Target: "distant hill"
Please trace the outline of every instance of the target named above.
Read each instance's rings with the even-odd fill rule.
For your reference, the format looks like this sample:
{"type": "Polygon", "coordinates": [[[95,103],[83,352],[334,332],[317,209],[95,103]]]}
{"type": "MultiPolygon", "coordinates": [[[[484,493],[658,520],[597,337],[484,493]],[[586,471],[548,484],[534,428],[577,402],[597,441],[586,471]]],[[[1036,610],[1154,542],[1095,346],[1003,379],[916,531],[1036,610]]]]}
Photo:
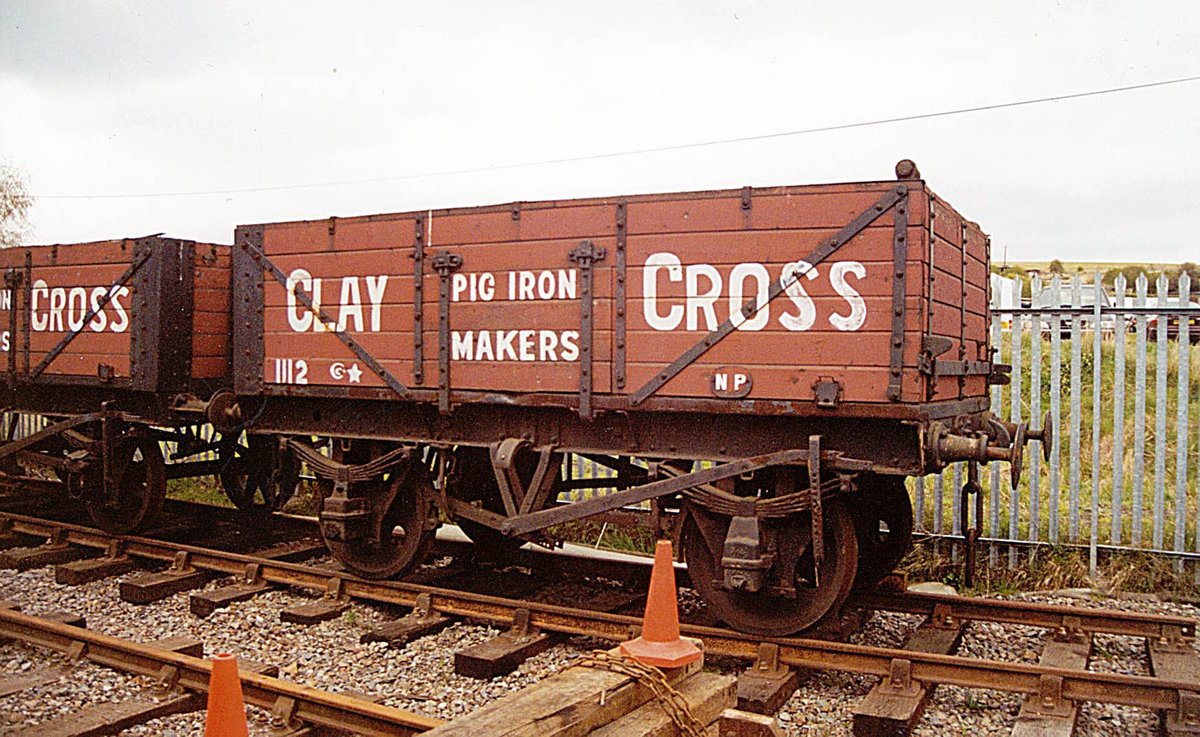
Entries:
{"type": "MultiPolygon", "coordinates": [[[[1138,266],[1150,271],[1158,272],[1169,269],[1174,270],[1179,267],[1179,263],[1114,262],[1084,262],[1062,261],[1064,274],[1073,274],[1079,272],[1090,275],[1096,271],[1105,272],[1114,269],[1119,269],[1129,266],[1138,266]]],[[[1013,261],[1009,265],[1028,270],[1037,270],[1044,274],[1049,272],[1050,261],[1013,261]]],[[[997,265],[993,261],[993,266],[997,265]]]]}

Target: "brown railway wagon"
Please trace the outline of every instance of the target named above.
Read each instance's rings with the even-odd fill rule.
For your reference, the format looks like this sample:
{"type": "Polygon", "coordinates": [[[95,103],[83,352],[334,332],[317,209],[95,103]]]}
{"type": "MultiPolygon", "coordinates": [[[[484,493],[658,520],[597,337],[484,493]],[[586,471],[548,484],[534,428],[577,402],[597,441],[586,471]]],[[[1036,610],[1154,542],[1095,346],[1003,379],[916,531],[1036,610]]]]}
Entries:
{"type": "Polygon", "coordinates": [[[583,410],[655,409],[657,399],[734,399],[721,412],[756,413],[763,402],[790,402],[790,412],[847,416],[916,415],[935,399],[980,412],[987,404],[988,259],[986,236],[918,181],[781,188],[558,202],[265,225],[240,229],[239,240],[267,258],[282,281],[253,269],[244,273],[238,290],[255,302],[238,328],[249,353],[239,350],[238,393],[304,396],[335,387],[340,397],[429,399],[440,393],[444,404],[513,400],[583,410]],[[368,363],[338,336],[351,336],[372,361],[368,363]],[[439,294],[444,279],[447,296],[444,326],[439,294]],[[311,297],[311,307],[289,289],[296,287],[311,297]],[[757,299],[759,306],[743,317],[745,302],[757,299]],[[818,390],[837,399],[817,404],[818,390]],[[443,279],[438,258],[447,260],[443,279]]]}
{"type": "Polygon", "coordinates": [[[151,520],[161,506],[167,477],[219,474],[235,490],[246,488],[245,450],[233,442],[201,441],[199,431],[208,399],[230,385],[230,247],[155,236],[100,242],[15,248],[0,251],[5,290],[0,293],[0,339],[5,413],[39,413],[47,426],[26,437],[7,436],[0,446],[0,473],[11,474],[31,469],[57,476],[70,494],[81,499],[96,523],[114,532],[128,532],[151,520]],[[173,441],[175,463],[166,467],[159,441],[173,441]],[[188,457],[220,449],[217,461],[188,461],[188,457]]]}
{"type": "Polygon", "coordinates": [[[18,406],[35,394],[34,387],[93,386],[107,389],[155,392],[213,391],[229,384],[229,349],[230,262],[229,247],[156,237],[61,245],[22,247],[0,251],[0,269],[4,270],[6,290],[0,296],[0,346],[6,354],[3,368],[10,385],[24,387],[15,397],[18,406]]]}
{"type": "Polygon", "coordinates": [[[322,532],[336,558],[363,576],[403,574],[420,560],[441,517],[456,520],[481,548],[498,555],[527,539],[549,541],[556,525],[652,500],[655,522],[680,539],[696,586],[720,617],[748,631],[775,635],[810,627],[839,607],[853,585],[870,585],[889,571],[909,547],[913,516],[902,476],[933,472],[951,461],[1009,459],[1018,470],[1023,442],[1039,433],[997,421],[989,415],[988,384],[1006,381],[1005,368],[990,361],[988,237],[927,187],[909,162],[901,162],[898,180],[541,202],[239,227],[234,246],[234,397],[209,414],[218,425],[291,438],[279,450],[303,459],[320,479],[322,532]],[[561,460],[570,452],[616,470],[616,481],[573,478],[561,460]],[[569,505],[556,504],[559,491],[608,485],[618,490],[569,505]],[[328,454],[306,439],[331,438],[328,454]]]}

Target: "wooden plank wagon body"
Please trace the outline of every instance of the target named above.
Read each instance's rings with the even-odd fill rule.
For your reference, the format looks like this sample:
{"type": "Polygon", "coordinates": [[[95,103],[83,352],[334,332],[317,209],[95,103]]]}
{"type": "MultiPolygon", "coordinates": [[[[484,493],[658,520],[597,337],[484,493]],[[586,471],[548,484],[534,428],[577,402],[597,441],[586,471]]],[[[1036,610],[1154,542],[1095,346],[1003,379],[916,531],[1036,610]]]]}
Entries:
{"type": "MultiPolygon", "coordinates": [[[[400,401],[404,405],[362,406],[331,419],[349,436],[421,438],[432,425],[457,442],[493,442],[515,422],[523,435],[582,450],[723,459],[790,447],[814,431],[886,471],[914,474],[935,468],[917,438],[919,425],[938,418],[952,425],[976,422],[988,408],[988,243],[982,232],[917,180],[534,203],[242,227],[237,236],[236,391],[242,395],[400,401]],[[861,428],[858,418],[875,421],[892,436],[893,454],[857,452],[854,437],[825,428],[861,428]]],[[[305,413],[279,401],[280,430],[305,413]]]]}
{"type": "Polygon", "coordinates": [[[321,521],[326,540],[341,562],[364,575],[394,575],[414,565],[441,509],[485,549],[542,538],[556,525],[653,499],[655,512],[672,512],[699,589],[725,619],[753,632],[790,632],[810,625],[842,601],[856,578],[877,580],[906,550],[913,519],[902,476],[932,472],[955,460],[1017,459],[1027,429],[998,423],[988,415],[988,385],[1007,378],[990,360],[988,237],[927,188],[910,162],[902,162],[893,181],[538,202],[238,227],[234,247],[234,378],[237,401],[226,416],[258,433],[335,439],[327,454],[296,438],[289,445],[323,480],[321,521]],[[617,480],[574,479],[560,467],[569,452],[615,469],[617,480]],[[568,505],[555,503],[559,490],[611,486],[617,491],[568,505]],[[859,560],[857,538],[875,546],[859,560]]]}
{"type": "MultiPolygon", "coordinates": [[[[223,459],[187,461],[189,457],[217,450],[217,442],[199,438],[208,398],[230,388],[230,247],[153,236],[141,238],[4,249],[0,254],[5,289],[0,294],[0,338],[3,404],[5,413],[36,414],[45,425],[22,438],[10,433],[0,445],[0,470],[10,474],[35,467],[41,475],[55,474],[71,494],[81,498],[96,523],[112,531],[127,532],[152,519],[160,508],[167,478],[213,474],[231,467],[231,448],[223,459]],[[159,441],[173,441],[176,463],[166,466],[159,441]]],[[[16,414],[7,419],[12,429],[16,414]]]]}
{"type": "Polygon", "coordinates": [[[190,393],[206,397],[229,384],[229,247],[156,237],[85,243],[14,248],[0,251],[0,268],[5,274],[6,289],[0,296],[0,346],[6,354],[2,369],[12,396],[8,405],[18,410],[51,412],[98,405],[100,401],[119,398],[128,401],[132,393],[145,394],[138,406],[161,413],[164,403],[154,404],[151,398],[190,393]]]}

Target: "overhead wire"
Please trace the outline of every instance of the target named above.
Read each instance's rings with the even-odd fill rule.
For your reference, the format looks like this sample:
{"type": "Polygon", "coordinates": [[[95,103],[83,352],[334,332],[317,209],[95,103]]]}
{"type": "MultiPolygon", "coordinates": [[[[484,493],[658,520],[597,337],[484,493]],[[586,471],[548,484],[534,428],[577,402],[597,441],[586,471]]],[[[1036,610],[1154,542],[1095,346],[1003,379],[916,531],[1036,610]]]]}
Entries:
{"type": "Polygon", "coordinates": [[[785,131],[605,152],[521,162],[358,179],[235,188],[185,191],[100,194],[56,194],[34,195],[38,199],[73,200],[78,199],[127,199],[229,195],[372,184],[492,172],[591,161],[767,140],[885,125],[1029,106],[1182,84],[1200,81],[1199,75],[1109,88],[936,111],[785,131]]]}

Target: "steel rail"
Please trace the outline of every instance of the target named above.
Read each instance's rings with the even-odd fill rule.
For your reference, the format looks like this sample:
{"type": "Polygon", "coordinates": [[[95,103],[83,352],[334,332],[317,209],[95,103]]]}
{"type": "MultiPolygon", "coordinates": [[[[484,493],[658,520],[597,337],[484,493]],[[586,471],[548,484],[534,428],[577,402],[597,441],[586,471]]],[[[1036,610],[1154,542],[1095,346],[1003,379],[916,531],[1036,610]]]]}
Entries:
{"type": "MultiPolygon", "coordinates": [[[[163,685],[198,692],[208,692],[212,666],[210,661],[31,616],[0,607],[0,637],[14,639],[67,654],[76,654],[100,665],[135,674],[157,677],[163,685]]],[[[289,704],[289,716],[305,723],[383,737],[394,735],[414,735],[438,727],[443,721],[371,702],[325,691],[267,676],[240,671],[243,696],[247,703],[268,709],[280,704],[289,704]]]]}
{"type": "Polygon", "coordinates": [[[1196,632],[1196,620],[1172,615],[1160,615],[1028,602],[1018,602],[914,592],[855,592],[847,602],[853,606],[929,616],[942,612],[955,619],[1041,627],[1052,630],[1071,629],[1084,632],[1156,639],[1177,636],[1192,638],[1196,632]]]}
{"type": "MultiPolygon", "coordinates": [[[[954,685],[967,688],[1033,694],[1043,692],[1048,683],[1061,684],[1062,697],[1076,701],[1095,701],[1159,710],[1176,710],[1181,700],[1200,692],[1200,680],[1186,682],[1142,676],[1089,672],[1027,664],[1003,662],[799,638],[764,638],[717,628],[683,624],[683,633],[703,640],[706,652],[748,660],[757,658],[761,642],[778,644],[781,662],[801,668],[848,671],[888,678],[898,664],[906,664],[912,679],[922,683],[954,685]]],[[[639,618],[450,590],[398,581],[368,581],[349,574],[179,544],[126,536],[114,536],[79,526],[54,524],[5,512],[0,519],[11,519],[14,532],[49,536],[57,528],[64,542],[108,549],[110,539],[120,540],[124,554],[161,561],[178,561],[182,556],[191,567],[242,576],[248,564],[255,564],[261,578],[272,583],[321,590],[370,602],[415,607],[419,595],[428,594],[432,611],[504,625],[511,624],[518,609],[529,611],[531,626],[548,631],[617,641],[626,639],[641,623],[639,618]]]]}
{"type": "MultiPolygon", "coordinates": [[[[1149,614],[1028,602],[1019,602],[914,592],[872,592],[854,592],[846,604],[851,606],[926,616],[932,616],[940,612],[955,619],[1039,627],[1053,630],[1072,629],[1084,632],[1156,639],[1178,636],[1192,639],[1196,634],[1196,620],[1181,616],[1149,614]]],[[[621,571],[621,581],[649,575],[650,559],[634,561],[604,559],[585,569],[594,573],[607,566],[621,571]]],[[[298,531],[311,527],[311,534],[319,535],[316,518],[276,514],[277,518],[298,531]]],[[[556,554],[535,550],[521,551],[519,563],[535,566],[556,557],[574,558],[568,554],[556,554]]],[[[238,511],[178,501],[180,511],[193,511],[197,508],[211,509],[215,516],[232,518],[238,511]]],[[[469,547],[468,543],[459,544],[448,541],[438,541],[439,549],[445,553],[461,552],[469,547]]],[[[0,512],[0,520],[9,517],[17,519],[17,515],[0,512]]],[[[677,578],[686,576],[686,568],[676,571],[677,578]]],[[[173,556],[164,555],[159,560],[172,560],[173,556]]],[[[49,529],[36,533],[49,536],[49,529]]],[[[80,533],[91,529],[79,527],[80,533]]],[[[36,518],[20,517],[31,521],[36,518]]],[[[59,526],[63,523],[46,523],[59,526]]],[[[98,542],[91,547],[101,547],[98,542]]]]}

